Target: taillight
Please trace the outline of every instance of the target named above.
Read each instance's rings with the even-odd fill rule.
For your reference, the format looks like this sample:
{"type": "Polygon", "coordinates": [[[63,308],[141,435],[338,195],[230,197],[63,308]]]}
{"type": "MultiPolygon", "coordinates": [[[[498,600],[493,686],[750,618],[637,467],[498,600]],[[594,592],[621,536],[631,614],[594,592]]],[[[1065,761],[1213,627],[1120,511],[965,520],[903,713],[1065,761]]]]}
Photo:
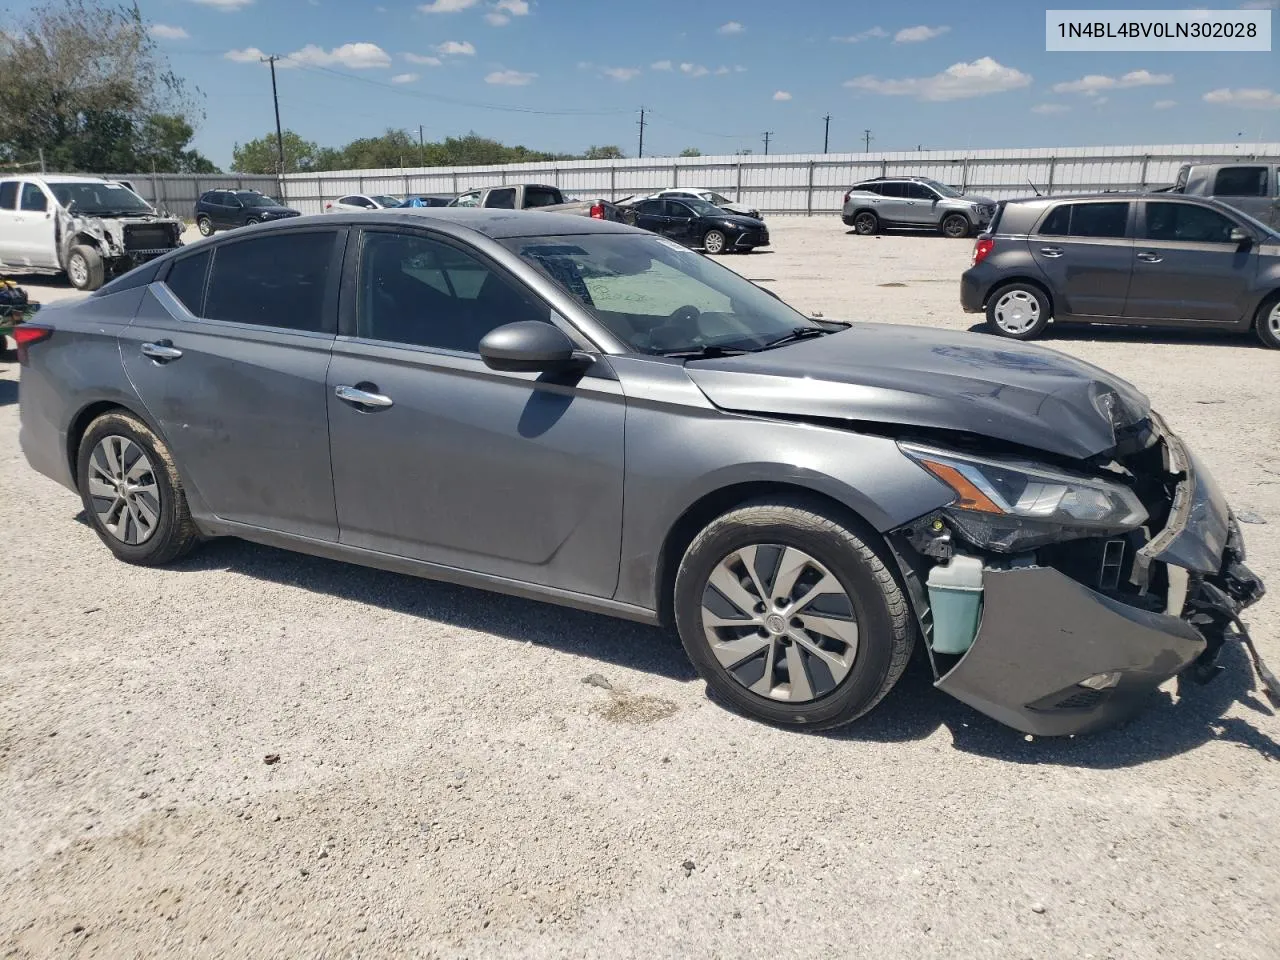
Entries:
{"type": "Polygon", "coordinates": [[[53,328],[47,326],[35,324],[18,324],[10,334],[17,343],[17,354],[19,363],[24,365],[27,361],[27,349],[32,345],[48,339],[53,335],[53,328]]]}
{"type": "Polygon", "coordinates": [[[845,193],[844,198],[844,203],[848,203],[852,194],[853,190],[851,189],[845,193]]]}
{"type": "Polygon", "coordinates": [[[980,237],[976,240],[973,254],[972,265],[975,266],[980,263],[990,254],[994,247],[994,239],[990,237],[980,237]]]}
{"type": "Polygon", "coordinates": [[[600,201],[591,206],[589,213],[590,213],[590,217],[597,219],[606,219],[604,205],[600,201]]]}
{"type": "Polygon", "coordinates": [[[333,205],[332,203],[326,202],[325,207],[326,210],[332,209],[333,205]]]}

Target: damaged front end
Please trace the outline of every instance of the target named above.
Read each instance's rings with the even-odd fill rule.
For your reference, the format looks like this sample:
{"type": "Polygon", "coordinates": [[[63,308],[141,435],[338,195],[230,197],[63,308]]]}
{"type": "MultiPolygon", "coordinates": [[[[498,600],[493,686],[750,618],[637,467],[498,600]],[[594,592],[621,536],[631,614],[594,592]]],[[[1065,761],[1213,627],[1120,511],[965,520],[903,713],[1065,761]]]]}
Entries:
{"type": "Polygon", "coordinates": [[[142,214],[134,216],[106,216],[80,215],[58,207],[57,227],[59,263],[65,269],[70,261],[72,250],[78,246],[90,247],[102,258],[107,280],[182,246],[183,224],[179,219],[153,214],[142,214]]]}
{"type": "Polygon", "coordinates": [[[1215,660],[1225,641],[1237,637],[1247,644],[1268,695],[1280,703],[1280,687],[1259,661],[1238,614],[1264,594],[1263,583],[1244,564],[1244,543],[1223,495],[1207,471],[1155,414],[1145,413],[1117,433],[1116,447],[1091,460],[1053,463],[1012,455],[991,455],[935,442],[899,441],[901,451],[955,492],[953,502],[889,534],[917,611],[938,687],[982,712],[1023,732],[1040,735],[1068,735],[1096,730],[1131,715],[1157,686],[1181,672],[1203,682],[1216,674],[1215,660]]]}

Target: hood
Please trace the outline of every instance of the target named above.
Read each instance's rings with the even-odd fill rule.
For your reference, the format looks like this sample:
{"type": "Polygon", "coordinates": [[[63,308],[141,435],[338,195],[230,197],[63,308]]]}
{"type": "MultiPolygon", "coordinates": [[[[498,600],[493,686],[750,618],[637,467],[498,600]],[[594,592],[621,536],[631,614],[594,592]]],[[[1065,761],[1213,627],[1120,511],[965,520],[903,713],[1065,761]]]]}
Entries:
{"type": "Polygon", "coordinates": [[[264,218],[275,217],[277,218],[282,217],[301,216],[301,212],[293,208],[283,207],[264,207],[261,214],[264,218]]]}
{"type": "Polygon", "coordinates": [[[962,431],[1081,460],[1109,452],[1117,445],[1118,438],[1150,415],[1148,400],[1128,383],[1086,363],[1057,352],[1013,341],[998,341],[988,336],[901,325],[858,323],[847,330],[769,350],[739,356],[687,362],[686,373],[717,407],[749,413],[857,421],[962,431]]]}
{"type": "Polygon", "coordinates": [[[997,205],[997,201],[991,198],[965,194],[960,198],[973,204],[994,207],[997,205]]]}

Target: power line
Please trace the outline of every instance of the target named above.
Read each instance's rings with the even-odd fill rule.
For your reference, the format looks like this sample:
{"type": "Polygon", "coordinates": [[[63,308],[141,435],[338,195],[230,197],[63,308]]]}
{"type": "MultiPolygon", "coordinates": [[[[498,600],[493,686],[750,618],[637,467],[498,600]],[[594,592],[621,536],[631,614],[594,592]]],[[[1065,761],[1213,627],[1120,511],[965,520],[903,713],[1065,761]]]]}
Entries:
{"type": "Polygon", "coordinates": [[[748,136],[741,134],[726,134],[709,131],[694,127],[655,111],[651,108],[646,108],[646,114],[651,117],[659,117],[667,123],[693,133],[703,136],[731,140],[745,140],[748,136]]]}

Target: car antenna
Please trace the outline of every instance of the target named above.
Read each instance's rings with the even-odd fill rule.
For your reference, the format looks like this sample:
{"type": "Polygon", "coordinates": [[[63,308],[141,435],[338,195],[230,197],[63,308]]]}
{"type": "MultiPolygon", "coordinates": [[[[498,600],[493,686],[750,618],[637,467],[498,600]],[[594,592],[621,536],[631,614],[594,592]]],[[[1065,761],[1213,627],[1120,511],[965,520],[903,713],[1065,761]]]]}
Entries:
{"type": "Polygon", "coordinates": [[[1036,186],[1029,176],[1027,179],[1028,183],[1037,197],[1042,197],[1043,195],[1036,186]]]}

